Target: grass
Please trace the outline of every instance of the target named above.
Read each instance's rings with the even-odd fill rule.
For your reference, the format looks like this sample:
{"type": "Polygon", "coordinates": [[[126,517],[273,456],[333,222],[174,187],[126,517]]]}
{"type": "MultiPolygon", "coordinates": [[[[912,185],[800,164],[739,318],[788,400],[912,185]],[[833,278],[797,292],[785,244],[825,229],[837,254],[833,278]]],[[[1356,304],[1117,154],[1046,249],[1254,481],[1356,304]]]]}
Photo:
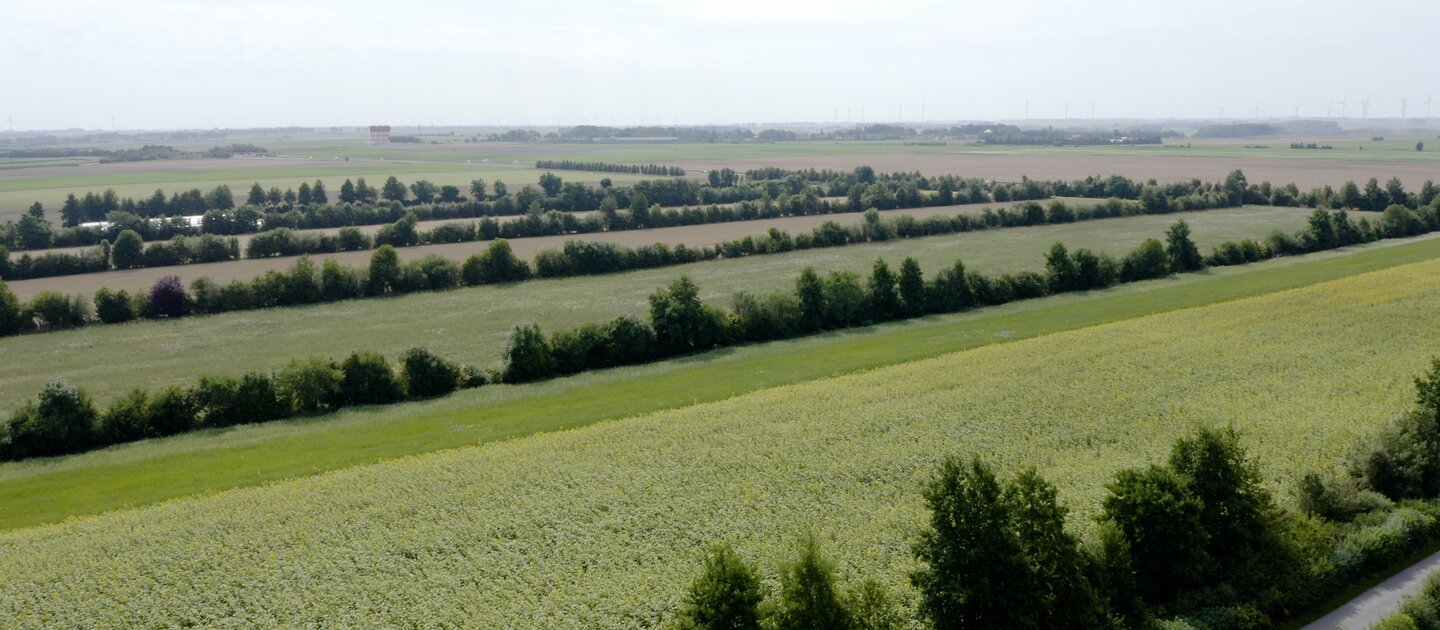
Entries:
{"type": "MultiPolygon", "coordinates": [[[[1057,304],[1049,318],[1129,317],[1124,321],[1004,343],[839,377],[786,386],[634,418],[340,471],[332,474],[0,535],[0,611],[18,625],[467,625],[549,627],[627,627],[663,625],[697,569],[704,544],[727,539],[759,565],[768,585],[804,531],[816,532],[847,583],[874,576],[913,613],[914,595],[904,577],[913,566],[908,543],[925,517],[918,489],[944,455],[982,453],[1006,471],[1032,464],[1056,484],[1080,532],[1096,513],[1105,482],[1117,469],[1152,462],[1197,425],[1234,424],[1271,479],[1283,483],[1300,471],[1326,465],[1349,443],[1410,401],[1410,377],[1440,343],[1430,316],[1440,305],[1440,261],[1428,260],[1289,291],[1150,316],[1131,299],[1165,310],[1264,287],[1274,288],[1392,264],[1436,247],[1429,241],[1229,275],[1057,304]]],[[[1024,329],[1024,321],[1000,321],[981,316],[940,320],[908,342],[927,348],[973,322],[987,338],[1024,329]]],[[[855,336],[888,362],[905,356],[906,336],[922,329],[898,325],[855,336]]],[[[503,423],[492,406],[452,412],[433,434],[469,423],[503,423]]],[[[836,360],[844,340],[807,350],[810,364],[836,360]]],[[[567,399],[584,407],[609,394],[576,391],[567,399]]],[[[311,454],[343,448],[328,443],[311,454]]]]}
{"type": "Polygon", "coordinates": [[[931,318],[790,341],[733,349],[646,366],[598,372],[536,385],[487,387],[424,403],[348,411],[328,417],[201,433],[121,446],[74,457],[0,465],[0,528],[17,528],[187,496],[299,477],[426,452],[485,443],[734,397],[748,392],[911,361],[993,344],[1030,338],[1153,314],[1235,300],[1440,257],[1440,238],[1422,238],[1135,284],[1100,292],[1051,297],[957,315],[931,318]]]}
{"type": "MultiPolygon", "coordinates": [[[[802,267],[867,273],[876,258],[884,257],[895,267],[906,256],[914,256],[929,275],[961,258],[968,268],[986,273],[1043,270],[1043,253],[1055,242],[1122,255],[1148,237],[1160,237],[1175,220],[1187,220],[1204,252],[1221,241],[1262,236],[1274,229],[1292,230],[1304,226],[1304,209],[1253,207],[1171,215],[1133,217],[1060,225],[1005,229],[718,261],[604,276],[528,282],[506,287],[487,287],[296,308],[251,311],[166,322],[146,322],[0,339],[0,352],[27,357],[25,362],[0,362],[0,410],[34,396],[47,379],[66,377],[104,401],[131,388],[191,383],[198,373],[237,373],[275,368],[291,358],[309,355],[343,356],[356,349],[373,349],[393,357],[413,345],[427,346],[453,359],[485,367],[500,360],[510,329],[519,322],[536,321],[550,330],[627,315],[645,316],[649,293],[686,273],[699,284],[707,301],[726,305],[735,291],[763,292],[791,288],[802,267]]],[[[15,289],[25,294],[34,282],[64,287],[65,277],[17,283],[15,289]]],[[[210,266],[198,266],[183,277],[187,282],[210,266]]],[[[468,244],[465,251],[479,251],[485,244],[468,244]]]]}

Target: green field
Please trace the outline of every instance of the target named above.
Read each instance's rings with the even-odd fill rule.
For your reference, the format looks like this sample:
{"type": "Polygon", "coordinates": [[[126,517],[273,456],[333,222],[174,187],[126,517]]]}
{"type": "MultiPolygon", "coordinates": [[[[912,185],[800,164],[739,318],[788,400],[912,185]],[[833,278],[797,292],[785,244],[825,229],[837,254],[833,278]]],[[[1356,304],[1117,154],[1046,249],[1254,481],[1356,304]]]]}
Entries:
{"type": "MultiPolygon", "coordinates": [[[[517,322],[536,321],[551,330],[626,315],[645,315],[648,294],[682,274],[689,275],[699,284],[707,301],[726,305],[736,291],[762,292],[790,288],[802,267],[867,273],[876,258],[885,258],[895,267],[906,256],[913,256],[931,274],[961,258],[970,269],[992,274],[1044,268],[1043,255],[1055,241],[1123,256],[1146,238],[1161,237],[1169,224],[1182,219],[1189,222],[1203,252],[1222,241],[1263,237],[1274,229],[1295,230],[1303,227],[1308,211],[1293,208],[1247,207],[1168,215],[1127,217],[1069,224],[1002,229],[727,260],[603,276],[540,281],[305,307],[241,312],[167,322],[144,322],[0,339],[0,350],[28,360],[0,364],[0,410],[34,396],[46,380],[64,376],[104,401],[132,387],[191,383],[198,373],[237,374],[248,370],[277,368],[292,357],[315,354],[341,357],[359,348],[375,349],[393,357],[412,345],[425,346],[460,361],[486,368],[499,360],[510,330],[517,322]]],[[[64,277],[46,281],[65,283],[64,277]]]]}
{"type": "Polygon", "coordinates": [[[503,439],[726,398],[754,390],[868,369],[981,346],[1284,290],[1440,256],[1440,238],[1421,238],[1220,270],[1092,292],[1021,302],[960,315],[930,318],[791,341],[731,349],[645,366],[597,372],[533,385],[485,387],[429,402],[349,411],[327,417],[213,431],[120,446],[78,456],[0,465],[0,528],[19,527],[194,494],[265,483],[409,455],[503,439]]]}
{"type": "MultiPolygon", "coordinates": [[[[537,435],[0,535],[0,610],[18,625],[474,625],[542,627],[627,627],[657,625],[675,608],[707,542],[728,539],[763,568],[768,586],[802,532],[817,533],[847,580],[876,576],[912,610],[910,541],[924,518],[918,488],[946,454],[984,453],[1005,468],[1033,464],[1057,484],[1081,532],[1096,511],[1104,482],[1116,469],[1150,462],[1197,425],[1236,425],[1274,481],[1332,462],[1346,446],[1410,402],[1410,378],[1440,346],[1433,316],[1440,301],[1440,239],[1422,239],[1140,285],[723,354],[756,353],[753,369],[791,377],[796,361],[838,369],[851,351],[884,357],[875,365],[930,358],[571,430],[537,435]]],[[[738,365],[703,357],[628,381],[593,383],[514,409],[520,419],[554,419],[553,410],[611,404],[640,388],[639,398],[653,402],[688,370],[694,384],[720,381],[712,371],[738,365]]],[[[188,435],[190,464],[154,479],[181,485],[217,467],[281,465],[352,449],[311,434],[311,449],[254,448],[239,458],[227,439],[206,450],[188,435]]],[[[415,420],[382,423],[396,435],[418,423],[417,439],[510,422],[502,404],[440,412],[417,408],[415,420]]],[[[155,472],[167,459],[118,461],[148,444],[60,461],[109,458],[108,483],[84,484],[89,501],[105,501],[128,472],[155,472]]],[[[47,477],[45,465],[24,467],[31,482],[47,477]]],[[[354,412],[346,436],[369,426],[354,412]]],[[[294,423],[292,439],[303,442],[306,423],[294,423]]]]}

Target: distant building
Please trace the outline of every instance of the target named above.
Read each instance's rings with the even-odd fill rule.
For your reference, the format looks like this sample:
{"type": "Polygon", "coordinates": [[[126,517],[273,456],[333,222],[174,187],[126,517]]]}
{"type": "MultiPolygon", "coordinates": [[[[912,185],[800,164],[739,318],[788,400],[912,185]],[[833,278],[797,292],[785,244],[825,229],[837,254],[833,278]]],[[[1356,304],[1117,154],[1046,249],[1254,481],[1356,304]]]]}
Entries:
{"type": "Polygon", "coordinates": [[[371,145],[381,145],[390,143],[390,137],[391,127],[388,125],[373,125],[369,127],[371,145]]]}

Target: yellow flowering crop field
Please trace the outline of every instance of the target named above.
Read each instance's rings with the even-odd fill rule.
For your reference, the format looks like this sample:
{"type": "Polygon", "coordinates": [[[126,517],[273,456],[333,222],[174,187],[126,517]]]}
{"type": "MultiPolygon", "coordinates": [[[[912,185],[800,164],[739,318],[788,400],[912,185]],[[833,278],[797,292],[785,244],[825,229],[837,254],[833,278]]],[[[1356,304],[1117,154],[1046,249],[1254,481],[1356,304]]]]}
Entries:
{"type": "Polygon", "coordinates": [[[1411,403],[1413,377],[1440,348],[1440,261],[1429,260],[1295,290],[971,350],[857,374],[772,389],[673,411],[345,470],[306,479],[188,499],[0,534],[0,618],[16,626],[301,626],[630,627],[663,625],[696,572],[706,543],[726,539],[761,568],[770,584],[804,532],[815,532],[847,582],[875,576],[911,611],[915,596],[907,585],[911,542],[925,515],[918,490],[944,455],[980,453],[1007,469],[1034,464],[1062,490],[1076,531],[1087,531],[1112,473],[1162,457],[1173,439],[1200,424],[1235,424],[1282,494],[1297,473],[1335,462],[1347,445],[1411,403]]]}

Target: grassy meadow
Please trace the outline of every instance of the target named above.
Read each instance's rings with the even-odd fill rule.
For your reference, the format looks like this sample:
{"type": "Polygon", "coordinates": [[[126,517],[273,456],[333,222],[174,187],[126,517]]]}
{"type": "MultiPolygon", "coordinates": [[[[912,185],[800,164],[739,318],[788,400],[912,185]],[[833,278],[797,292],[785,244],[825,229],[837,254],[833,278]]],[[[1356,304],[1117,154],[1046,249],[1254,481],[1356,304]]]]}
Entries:
{"type": "MultiPolygon", "coordinates": [[[[1432,315],[1440,305],[1439,240],[1429,239],[1243,268],[1056,300],[1050,321],[1078,325],[1018,334],[1005,317],[1038,317],[1046,301],[1015,305],[997,320],[982,312],[843,335],[805,355],[819,365],[846,342],[912,334],[928,349],[940,328],[978,326],[988,338],[1014,340],[831,378],[804,382],[611,422],[343,470],[324,475],[0,534],[0,612],[18,625],[470,625],[548,627],[644,627],[664,624],[698,567],[703,545],[724,538],[761,566],[768,587],[804,532],[816,533],[846,581],[876,577],[913,612],[910,543],[924,516],[918,489],[944,455],[983,453],[1006,470],[1034,465],[1058,486],[1076,530],[1087,531],[1110,474],[1161,457],[1173,439],[1200,425],[1235,425],[1272,480],[1283,485],[1302,471],[1329,465],[1356,436],[1370,431],[1411,401],[1410,379],[1440,346],[1432,315]]],[[[453,410],[435,428],[494,421],[492,407],[453,410]]],[[[907,344],[881,342],[886,357],[900,359],[907,344]]],[[[572,405],[590,405],[595,399],[571,392],[572,405]]]]}
{"type": "MultiPolygon", "coordinates": [[[[424,346],[459,361],[485,368],[500,361],[509,332],[516,323],[535,321],[550,330],[627,315],[646,316],[648,294],[684,273],[697,282],[706,301],[727,306],[735,291],[764,292],[791,288],[801,269],[810,265],[821,271],[850,270],[866,275],[877,258],[885,258],[895,269],[905,256],[914,256],[928,275],[963,259],[968,268],[989,274],[1044,269],[1043,254],[1057,241],[1121,256],[1147,238],[1162,238],[1166,228],[1177,220],[1187,220],[1203,252],[1223,241],[1263,237],[1274,229],[1293,231],[1306,224],[1304,208],[1247,207],[1199,212],[1117,218],[1071,224],[1012,228],[715,261],[611,275],[548,280],[301,307],[240,312],[162,322],[150,321],[0,339],[0,351],[26,357],[27,361],[0,363],[0,410],[33,397],[47,380],[65,377],[104,401],[136,386],[154,387],[190,383],[201,373],[233,374],[279,367],[292,358],[315,354],[342,357],[355,349],[374,349],[392,357],[414,345],[424,346]]],[[[25,295],[38,280],[16,283],[16,290],[25,295]]],[[[204,264],[181,276],[187,282],[203,273],[204,264]]],[[[481,251],[485,243],[463,244],[463,252],[481,251]]],[[[94,274],[103,280],[129,271],[94,274]]],[[[216,265],[245,265],[250,260],[216,265]]],[[[64,284],[64,277],[44,280],[64,284]]]]}

